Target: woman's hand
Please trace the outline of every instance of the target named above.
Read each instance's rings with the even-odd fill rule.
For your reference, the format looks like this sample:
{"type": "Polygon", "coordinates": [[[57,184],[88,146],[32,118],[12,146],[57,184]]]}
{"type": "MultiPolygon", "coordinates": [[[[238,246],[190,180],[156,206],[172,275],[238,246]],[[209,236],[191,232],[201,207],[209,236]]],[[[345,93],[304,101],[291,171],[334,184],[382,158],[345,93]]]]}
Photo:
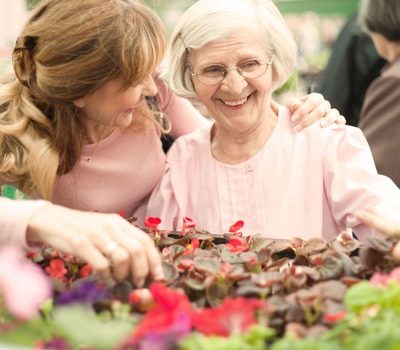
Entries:
{"type": "Polygon", "coordinates": [[[28,225],[27,238],[28,244],[44,243],[60,251],[74,255],[86,261],[104,278],[110,277],[112,269],[115,280],[122,281],[130,275],[134,284],[138,287],[142,287],[149,272],[155,280],[163,278],[163,273],[160,256],[151,238],[145,233],[129,223],[117,214],[104,214],[92,212],[85,212],[69,209],[55,205],[47,205],[34,213],[28,225]]]}
{"type": "Polygon", "coordinates": [[[299,131],[316,121],[321,120],[320,124],[322,128],[335,123],[338,124],[346,124],[346,119],[341,115],[337,109],[332,109],[330,104],[320,93],[311,93],[300,98],[296,98],[289,102],[288,107],[292,113],[292,119],[295,123],[294,130],[299,131]]]}
{"type": "MultiPolygon", "coordinates": [[[[399,215],[399,220],[387,217],[375,208],[371,207],[367,207],[359,211],[355,214],[356,218],[365,224],[386,235],[400,240],[400,212],[399,215]]],[[[393,250],[393,255],[395,259],[400,260],[400,242],[397,242],[393,250]]]]}

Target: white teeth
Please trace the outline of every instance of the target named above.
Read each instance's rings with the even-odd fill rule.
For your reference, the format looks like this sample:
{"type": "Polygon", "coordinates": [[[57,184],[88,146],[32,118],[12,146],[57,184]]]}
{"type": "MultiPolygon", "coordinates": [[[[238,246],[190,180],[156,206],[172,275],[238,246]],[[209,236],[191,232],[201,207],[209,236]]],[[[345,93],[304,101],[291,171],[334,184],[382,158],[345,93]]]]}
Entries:
{"type": "Polygon", "coordinates": [[[239,100],[222,101],[225,105],[230,106],[237,106],[242,105],[247,102],[248,97],[244,97],[246,98],[243,98],[239,100]]]}

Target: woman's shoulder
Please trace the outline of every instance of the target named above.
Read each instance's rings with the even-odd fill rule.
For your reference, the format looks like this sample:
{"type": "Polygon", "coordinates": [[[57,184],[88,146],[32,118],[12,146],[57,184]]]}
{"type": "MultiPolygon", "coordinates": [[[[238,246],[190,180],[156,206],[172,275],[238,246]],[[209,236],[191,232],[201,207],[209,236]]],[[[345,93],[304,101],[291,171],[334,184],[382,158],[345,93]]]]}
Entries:
{"type": "Polygon", "coordinates": [[[188,134],[179,137],[175,141],[168,152],[167,156],[168,160],[180,158],[180,160],[183,158],[189,160],[199,156],[208,155],[210,147],[210,136],[212,125],[211,123],[208,125],[206,125],[188,134]]]}

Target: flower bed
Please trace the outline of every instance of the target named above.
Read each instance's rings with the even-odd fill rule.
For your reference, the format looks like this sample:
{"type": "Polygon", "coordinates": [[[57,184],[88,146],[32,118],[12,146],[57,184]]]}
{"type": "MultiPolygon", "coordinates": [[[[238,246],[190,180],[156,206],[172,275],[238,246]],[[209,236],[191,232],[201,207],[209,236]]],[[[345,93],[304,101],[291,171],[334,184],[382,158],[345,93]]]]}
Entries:
{"type": "MultiPolygon", "coordinates": [[[[365,246],[344,233],[331,243],[321,239],[304,240],[297,238],[287,241],[272,241],[259,236],[243,237],[240,232],[244,222],[236,222],[227,233],[216,237],[197,229],[191,219],[185,219],[181,232],[170,234],[158,230],[159,218],[148,218],[145,224],[162,254],[166,281],[150,284],[148,288],[136,289],[127,281],[118,284],[97,281],[89,265],[46,248],[39,252],[29,254],[29,258],[40,266],[52,280],[53,298],[41,305],[40,315],[23,323],[17,318],[25,318],[33,312],[18,315],[18,307],[12,310],[0,269],[0,282],[5,302],[13,316],[3,310],[0,326],[0,342],[31,346],[41,349],[218,349],[396,349],[400,343],[400,335],[397,330],[400,325],[400,272],[391,256],[394,241],[381,237],[371,237],[365,246]]],[[[11,304],[29,300],[33,282],[28,285],[19,284],[19,293],[13,297],[11,304]]]]}

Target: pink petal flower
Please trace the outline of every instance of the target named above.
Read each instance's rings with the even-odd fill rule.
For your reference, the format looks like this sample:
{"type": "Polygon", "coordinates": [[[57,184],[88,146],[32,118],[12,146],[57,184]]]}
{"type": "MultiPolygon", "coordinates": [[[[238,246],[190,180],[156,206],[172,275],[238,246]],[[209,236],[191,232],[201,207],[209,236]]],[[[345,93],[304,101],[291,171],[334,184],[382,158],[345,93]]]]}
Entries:
{"type": "Polygon", "coordinates": [[[11,246],[7,246],[0,250],[0,289],[3,295],[5,304],[8,311],[17,318],[23,320],[27,320],[37,316],[39,307],[45,300],[51,296],[51,289],[49,281],[39,267],[30,262],[24,258],[24,253],[15,247],[11,246]]]}

